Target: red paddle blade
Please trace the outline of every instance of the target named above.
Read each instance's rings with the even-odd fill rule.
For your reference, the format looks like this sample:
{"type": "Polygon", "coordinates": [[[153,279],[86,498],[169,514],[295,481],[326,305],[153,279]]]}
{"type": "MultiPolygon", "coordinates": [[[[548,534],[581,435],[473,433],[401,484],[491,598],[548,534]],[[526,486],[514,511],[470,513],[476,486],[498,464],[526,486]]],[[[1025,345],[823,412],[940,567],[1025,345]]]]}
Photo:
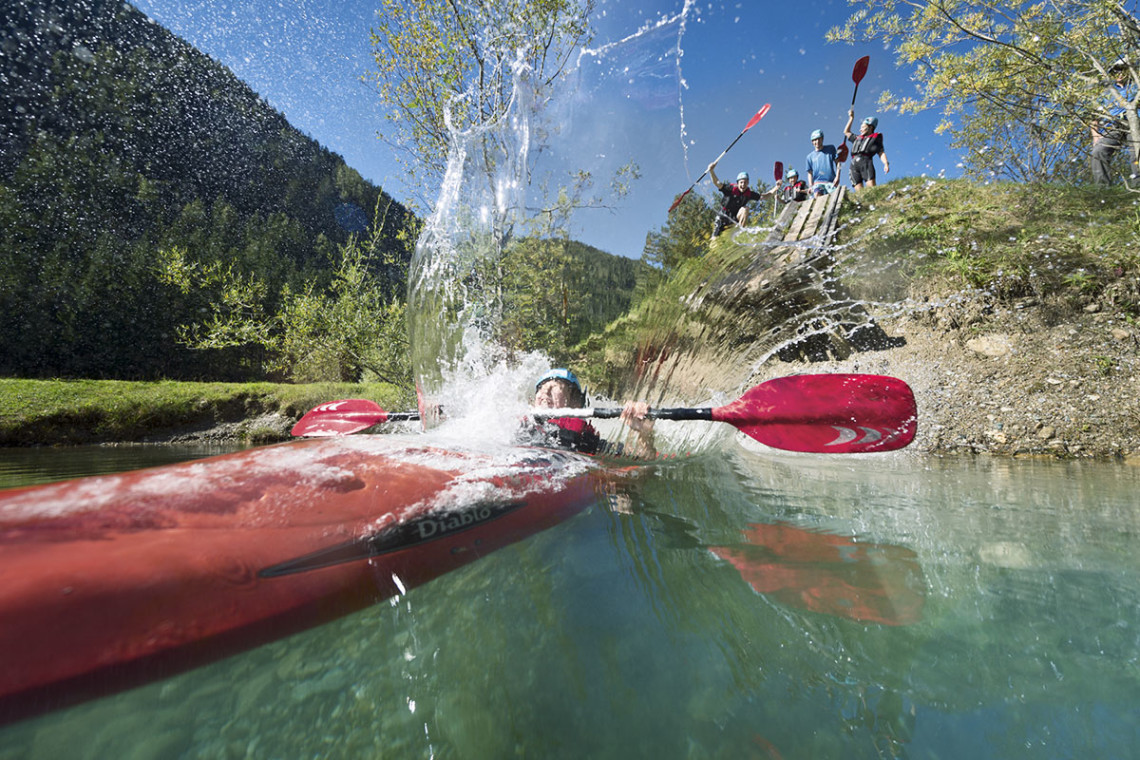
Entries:
{"type": "Polygon", "coordinates": [[[677,197],[669,208],[667,213],[671,213],[679,206],[682,201],[688,194],[692,188],[691,188],[678,196],[677,197]]]}
{"type": "Polygon", "coordinates": [[[773,379],[751,389],[735,402],[712,410],[712,419],[732,424],[747,435],[771,447],[792,451],[826,453],[882,452],[903,448],[913,440],[917,431],[917,407],[912,391],[903,380],[887,376],[856,374],[820,374],[791,376],[773,379]]]}
{"type": "Polygon", "coordinates": [[[847,159],[849,154],[849,150],[847,144],[843,143],[838,150],[836,158],[837,162],[843,162],[847,159]]]}
{"type": "Polygon", "coordinates": [[[744,129],[745,132],[751,128],[763,118],[770,108],[770,104],[766,103],[760,109],[747,124],[744,129]]]}
{"type": "Polygon", "coordinates": [[[784,168],[782,162],[776,160],[774,167],[774,180],[778,182],[782,179],[783,175],[784,168]]]}
{"type": "Polygon", "coordinates": [[[373,401],[362,399],[346,399],[321,404],[306,413],[291,430],[291,435],[295,437],[324,437],[350,434],[361,431],[388,420],[388,413],[373,401]]]}
{"type": "Polygon", "coordinates": [[[861,58],[857,61],[853,69],[852,75],[852,79],[855,84],[858,85],[864,77],[868,69],[870,57],[869,55],[861,58]]]}

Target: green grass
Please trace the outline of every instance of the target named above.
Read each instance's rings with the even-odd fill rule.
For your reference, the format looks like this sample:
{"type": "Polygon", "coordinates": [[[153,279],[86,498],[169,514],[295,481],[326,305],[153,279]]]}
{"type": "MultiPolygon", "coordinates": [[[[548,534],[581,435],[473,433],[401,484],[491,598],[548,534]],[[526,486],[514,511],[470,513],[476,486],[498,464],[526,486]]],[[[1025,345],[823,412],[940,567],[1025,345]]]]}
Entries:
{"type": "Polygon", "coordinates": [[[338,398],[356,397],[373,399],[386,408],[403,410],[408,394],[391,385],[326,383],[302,385],[263,383],[134,382],[109,380],[29,380],[0,378],[0,445],[64,444],[103,441],[132,441],[182,427],[245,419],[274,411],[295,419],[318,403],[338,398]]]}
{"type": "Polygon", "coordinates": [[[1140,296],[1136,284],[1140,268],[1140,196],[1121,189],[1004,183],[982,185],[965,180],[911,179],[848,194],[841,221],[846,225],[839,242],[851,242],[858,255],[879,260],[890,259],[907,273],[913,292],[943,296],[969,287],[989,290],[1001,300],[1032,296],[1068,298],[1074,305],[1094,299],[1108,300],[1122,315],[1140,315],[1140,296]]]}
{"type": "MultiPolygon", "coordinates": [[[[1000,303],[1035,297],[1075,311],[1095,302],[1128,324],[1140,323],[1140,196],[1124,189],[1000,183],[984,185],[967,180],[903,178],[878,187],[848,193],[840,214],[836,253],[836,274],[853,298],[873,302],[929,301],[976,289],[988,290],[1000,303]]],[[[628,371],[632,357],[655,357],[665,345],[674,352],[684,347],[675,342],[684,335],[668,333],[682,319],[702,319],[702,315],[685,316],[685,301],[704,284],[739,269],[765,250],[721,237],[701,257],[684,262],[657,290],[628,313],[577,346],[575,362],[593,385],[606,392],[628,371]]]]}

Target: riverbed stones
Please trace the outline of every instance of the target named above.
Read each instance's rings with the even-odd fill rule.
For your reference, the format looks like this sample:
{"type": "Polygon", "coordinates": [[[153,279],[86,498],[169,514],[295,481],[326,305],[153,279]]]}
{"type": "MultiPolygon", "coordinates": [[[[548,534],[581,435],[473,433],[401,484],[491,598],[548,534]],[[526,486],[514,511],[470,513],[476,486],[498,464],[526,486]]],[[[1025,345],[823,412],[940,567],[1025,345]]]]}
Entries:
{"type": "Polygon", "coordinates": [[[999,358],[1010,354],[1013,350],[1013,343],[1011,337],[1006,334],[993,334],[981,336],[967,340],[966,347],[975,352],[991,358],[999,358]]]}

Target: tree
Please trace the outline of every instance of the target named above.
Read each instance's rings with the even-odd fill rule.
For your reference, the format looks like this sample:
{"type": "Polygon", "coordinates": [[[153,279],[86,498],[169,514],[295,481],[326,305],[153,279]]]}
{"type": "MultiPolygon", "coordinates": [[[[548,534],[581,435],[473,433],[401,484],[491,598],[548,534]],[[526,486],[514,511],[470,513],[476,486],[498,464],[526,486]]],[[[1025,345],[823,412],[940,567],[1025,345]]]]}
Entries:
{"type": "Polygon", "coordinates": [[[403,282],[407,258],[404,251],[385,246],[389,233],[384,225],[391,202],[364,239],[352,237],[333,254],[333,275],[328,286],[320,289],[310,280],[297,293],[287,285],[281,291],[279,309],[271,311],[270,287],[259,274],[245,274],[231,261],[214,260],[207,263],[191,261],[185,249],[175,246],[160,250],[154,271],[161,283],[199,301],[206,317],[178,328],[178,342],[197,350],[256,346],[264,352],[265,371],[285,375],[298,382],[376,380],[410,388],[410,366],[403,291],[395,285],[403,282]]]}
{"type": "Polygon", "coordinates": [[[1118,0],[1041,0],[1033,3],[993,0],[848,0],[859,7],[843,26],[828,31],[829,41],[877,40],[895,49],[899,66],[912,69],[920,91],[915,97],[884,92],[880,104],[905,113],[940,107],[945,118],[937,130],[951,134],[955,145],[966,149],[965,168],[975,176],[999,175],[1017,179],[1044,180],[1073,177],[1073,165],[1083,167],[1090,148],[1089,125],[1106,117],[1110,103],[1124,108],[1134,154],[1140,143],[1136,96],[1130,102],[1108,93],[1109,69],[1124,56],[1132,83],[1140,85],[1140,20],[1118,0]]]}
{"type": "Polygon", "coordinates": [[[492,124],[504,118],[511,106],[516,76],[523,67],[540,98],[564,72],[576,47],[591,39],[589,20],[595,0],[380,0],[379,25],[371,30],[371,40],[376,70],[369,75],[384,102],[389,105],[390,133],[381,136],[401,150],[400,158],[411,176],[435,189],[442,182],[448,159],[451,132],[492,124]]]}
{"type": "Polygon", "coordinates": [[[651,232],[647,234],[642,260],[651,266],[661,270],[666,275],[672,272],[686,260],[702,256],[707,252],[717,212],[705,198],[695,193],[689,193],[669,216],[667,222],[659,232],[651,232]]]}

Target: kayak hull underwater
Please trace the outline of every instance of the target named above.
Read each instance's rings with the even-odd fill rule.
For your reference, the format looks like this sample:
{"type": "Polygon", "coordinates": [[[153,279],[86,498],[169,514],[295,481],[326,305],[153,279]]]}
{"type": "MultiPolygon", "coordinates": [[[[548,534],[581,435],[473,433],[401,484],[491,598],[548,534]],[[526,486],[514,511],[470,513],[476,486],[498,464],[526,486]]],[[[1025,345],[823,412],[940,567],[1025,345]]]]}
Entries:
{"type": "Polygon", "coordinates": [[[169,466],[0,492],[0,723],[9,722],[158,679],[334,619],[400,593],[562,521],[593,503],[604,484],[603,469],[587,457],[568,452],[507,447],[490,454],[431,447],[418,437],[356,436],[282,444],[169,466]]]}

